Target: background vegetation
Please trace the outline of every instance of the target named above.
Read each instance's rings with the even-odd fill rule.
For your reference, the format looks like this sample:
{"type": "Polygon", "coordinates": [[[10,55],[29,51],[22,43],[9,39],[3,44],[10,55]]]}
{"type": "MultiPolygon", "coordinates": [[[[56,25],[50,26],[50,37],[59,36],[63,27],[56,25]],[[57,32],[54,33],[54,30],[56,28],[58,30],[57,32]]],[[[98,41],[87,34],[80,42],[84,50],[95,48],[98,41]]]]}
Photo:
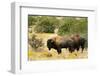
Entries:
{"type": "Polygon", "coordinates": [[[86,17],[70,17],[72,16],[68,17],[62,17],[48,16],[30,16],[29,14],[28,19],[28,25],[29,27],[33,27],[34,25],[34,32],[41,33],[54,33],[55,29],[59,29],[58,30],[57,34],[61,35],[72,34],[76,33],[86,36],[87,34],[87,24],[88,22],[86,17]]]}

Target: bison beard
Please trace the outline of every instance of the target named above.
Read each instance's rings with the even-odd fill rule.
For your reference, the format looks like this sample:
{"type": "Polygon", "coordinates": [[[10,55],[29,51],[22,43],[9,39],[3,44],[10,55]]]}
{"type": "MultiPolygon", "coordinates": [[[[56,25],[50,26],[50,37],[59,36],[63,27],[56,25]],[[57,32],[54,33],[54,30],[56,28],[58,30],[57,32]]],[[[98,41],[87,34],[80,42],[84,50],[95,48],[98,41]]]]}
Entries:
{"type": "MultiPolygon", "coordinates": [[[[69,39],[70,38],[66,39],[68,38],[64,39],[62,37],[59,41],[59,38],[57,42],[56,39],[52,38],[47,40],[47,46],[50,51],[52,47],[53,49],[57,50],[58,54],[62,53],[61,52],[61,49],[64,48],[68,49],[66,48],[68,48],[70,53],[74,52],[74,50],[80,51],[79,50],[80,46],[82,48],[82,52],[83,52],[84,46],[86,41],[85,38],[79,37],[78,39],[75,35],[74,37],[69,39]],[[76,39],[75,40],[75,38],[76,38],[76,39]],[[61,41],[61,39],[62,39],[62,40],[61,41]]],[[[56,36],[56,38],[57,38],[57,37],[56,36]]]]}

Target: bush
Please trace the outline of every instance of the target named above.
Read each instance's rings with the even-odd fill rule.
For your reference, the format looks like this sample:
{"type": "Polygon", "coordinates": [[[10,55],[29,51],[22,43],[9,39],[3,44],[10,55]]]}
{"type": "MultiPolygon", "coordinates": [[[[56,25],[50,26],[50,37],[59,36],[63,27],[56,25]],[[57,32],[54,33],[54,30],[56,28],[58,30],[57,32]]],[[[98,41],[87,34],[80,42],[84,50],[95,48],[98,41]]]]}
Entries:
{"type": "Polygon", "coordinates": [[[77,34],[75,33],[80,34],[86,34],[87,32],[87,27],[88,23],[87,25],[88,21],[87,23],[87,18],[81,18],[77,20],[77,18],[73,17],[67,17],[63,19],[63,22],[58,31],[59,36],[60,35],[73,34],[77,34]]]}
{"type": "Polygon", "coordinates": [[[56,23],[54,18],[54,21],[52,17],[43,16],[39,18],[39,20],[36,25],[34,29],[35,32],[40,33],[44,33],[42,32],[49,33],[54,33],[55,26],[53,25],[56,23]]]}
{"type": "MultiPolygon", "coordinates": [[[[35,29],[34,29],[36,33],[45,33],[43,32],[48,33],[54,33],[54,31],[55,27],[51,25],[42,24],[40,27],[40,25],[35,27],[35,29]]],[[[49,23],[48,22],[48,24],[49,24],[49,23]]]]}
{"type": "Polygon", "coordinates": [[[29,44],[33,47],[31,48],[37,49],[39,47],[43,46],[44,44],[42,39],[40,38],[41,39],[36,38],[36,35],[33,35],[31,40],[30,38],[29,40],[29,44]]]}

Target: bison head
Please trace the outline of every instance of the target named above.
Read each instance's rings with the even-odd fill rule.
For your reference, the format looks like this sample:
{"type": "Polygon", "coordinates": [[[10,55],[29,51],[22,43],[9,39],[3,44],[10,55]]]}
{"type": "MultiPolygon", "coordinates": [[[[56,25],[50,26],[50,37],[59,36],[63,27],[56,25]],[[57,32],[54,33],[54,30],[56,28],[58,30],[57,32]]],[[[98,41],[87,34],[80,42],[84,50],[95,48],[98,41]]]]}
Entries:
{"type": "Polygon", "coordinates": [[[48,39],[47,42],[47,46],[50,51],[52,49],[50,48],[55,48],[55,41],[52,39],[48,39]]]}

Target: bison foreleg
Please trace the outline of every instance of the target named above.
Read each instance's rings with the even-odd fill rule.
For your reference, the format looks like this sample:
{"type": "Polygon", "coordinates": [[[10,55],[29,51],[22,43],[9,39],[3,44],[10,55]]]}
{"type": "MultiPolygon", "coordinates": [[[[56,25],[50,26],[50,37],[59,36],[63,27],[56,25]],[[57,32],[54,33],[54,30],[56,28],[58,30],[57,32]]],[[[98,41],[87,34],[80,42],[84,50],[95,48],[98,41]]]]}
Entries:
{"type": "Polygon", "coordinates": [[[58,48],[57,51],[59,55],[61,52],[61,48],[58,48]]]}
{"type": "Polygon", "coordinates": [[[79,51],[79,47],[76,48],[77,52],[79,51]]]}

